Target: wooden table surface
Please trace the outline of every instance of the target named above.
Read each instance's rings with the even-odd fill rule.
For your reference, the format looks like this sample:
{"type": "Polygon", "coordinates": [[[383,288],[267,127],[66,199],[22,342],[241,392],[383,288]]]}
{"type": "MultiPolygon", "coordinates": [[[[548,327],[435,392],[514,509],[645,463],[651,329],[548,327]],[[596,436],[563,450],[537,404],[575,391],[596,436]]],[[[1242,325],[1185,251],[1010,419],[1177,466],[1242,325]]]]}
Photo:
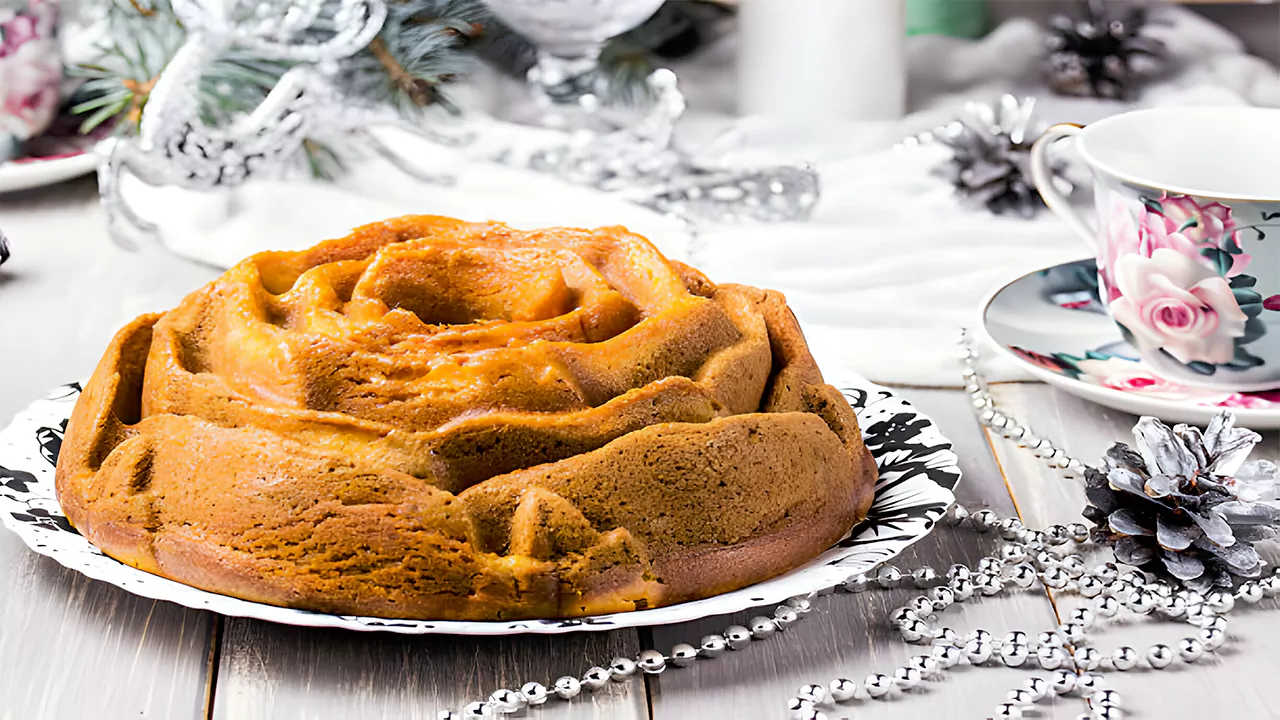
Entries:
{"type": "MultiPolygon", "coordinates": [[[[163,720],[337,718],[345,720],[424,718],[532,679],[545,683],[651,646],[664,650],[748,619],[749,613],[662,627],[549,637],[478,638],[405,636],[293,627],[212,614],[135,596],[78,574],[32,552],[12,533],[0,532],[0,719],[158,718],[163,720]]],[[[89,374],[113,331],[140,312],[165,308],[218,273],[155,250],[130,255],[105,242],[90,180],[0,198],[0,225],[11,237],[15,257],[0,273],[0,418],[7,418],[54,386],[89,374]]],[[[720,658],[617,684],[567,703],[556,701],[523,716],[554,720],[594,718],[784,718],[784,703],[802,684],[846,676],[859,682],[872,671],[889,672],[919,650],[902,643],[886,621],[889,611],[917,593],[902,590],[819,596],[812,612],[789,630],[720,658]]],[[[1228,644],[1196,666],[1109,674],[1108,685],[1124,694],[1132,718],[1280,718],[1280,694],[1273,679],[1280,670],[1280,616],[1268,601],[1232,615],[1228,644]]],[[[935,420],[956,446],[965,474],[957,495],[966,506],[1018,514],[1032,527],[1078,521],[1084,498],[1080,482],[1057,479],[1024,451],[980,428],[960,391],[904,388],[900,392],[935,420]]],[[[861,702],[828,711],[831,718],[985,718],[1031,670],[960,667],[945,678],[890,702],[861,702]]],[[[1096,459],[1111,442],[1127,438],[1134,419],[1034,383],[995,387],[998,402],[1080,458],[1096,459]]],[[[1081,598],[1052,596],[1036,588],[969,602],[945,616],[955,630],[1046,631],[1081,598]]],[[[942,572],[953,562],[973,563],[998,547],[996,535],[943,527],[895,561],[901,568],[929,565],[942,572]]],[[[1097,636],[1101,646],[1171,644],[1190,633],[1187,625],[1134,622],[1105,627],[1097,636]]],[[[1071,695],[1037,706],[1039,718],[1076,718],[1087,706],[1071,695]]],[[[1280,461],[1280,436],[1267,432],[1258,456],[1280,461]]]]}

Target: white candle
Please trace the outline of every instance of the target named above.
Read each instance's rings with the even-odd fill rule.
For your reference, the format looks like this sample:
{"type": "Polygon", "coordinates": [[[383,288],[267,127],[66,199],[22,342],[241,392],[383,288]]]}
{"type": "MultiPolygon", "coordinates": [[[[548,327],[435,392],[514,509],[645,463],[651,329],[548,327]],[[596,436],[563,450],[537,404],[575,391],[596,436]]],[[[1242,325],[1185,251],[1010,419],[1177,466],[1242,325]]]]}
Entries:
{"type": "Polygon", "coordinates": [[[905,111],[906,85],[905,48],[905,0],[742,0],[740,5],[739,108],[745,114],[761,114],[811,120],[887,120],[901,118],[905,111]]]}

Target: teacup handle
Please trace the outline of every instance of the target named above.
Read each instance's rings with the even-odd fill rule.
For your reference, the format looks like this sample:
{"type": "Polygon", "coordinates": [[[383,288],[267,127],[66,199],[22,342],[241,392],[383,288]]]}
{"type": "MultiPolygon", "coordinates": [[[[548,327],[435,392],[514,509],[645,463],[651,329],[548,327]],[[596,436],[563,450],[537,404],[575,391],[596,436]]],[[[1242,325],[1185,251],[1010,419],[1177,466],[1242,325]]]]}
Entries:
{"type": "Polygon", "coordinates": [[[1088,247],[1096,252],[1097,247],[1095,231],[1077,210],[1070,203],[1067,197],[1057,189],[1054,183],[1054,174],[1048,160],[1048,153],[1052,144],[1061,139],[1079,135],[1083,130],[1082,126],[1071,124],[1060,124],[1049,128],[1035,143],[1030,154],[1030,169],[1033,182],[1048,207],[1066,222],[1069,227],[1084,240],[1088,247]]]}

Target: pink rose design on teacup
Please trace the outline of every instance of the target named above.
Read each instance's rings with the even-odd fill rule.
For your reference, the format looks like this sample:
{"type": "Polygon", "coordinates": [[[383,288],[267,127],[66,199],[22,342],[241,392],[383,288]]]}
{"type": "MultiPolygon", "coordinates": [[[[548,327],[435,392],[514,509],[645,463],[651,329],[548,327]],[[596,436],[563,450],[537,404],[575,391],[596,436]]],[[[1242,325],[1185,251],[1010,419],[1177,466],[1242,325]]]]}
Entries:
{"type": "Polygon", "coordinates": [[[1136,253],[1119,258],[1113,271],[1116,288],[1121,296],[1110,304],[1113,317],[1133,335],[1135,345],[1142,351],[1164,350],[1184,364],[1194,362],[1226,364],[1235,358],[1235,339],[1244,336],[1248,317],[1241,310],[1227,281],[1194,258],[1167,247],[1154,250],[1149,258],[1136,253]]]}
{"type": "Polygon", "coordinates": [[[32,0],[23,14],[0,17],[0,135],[8,134],[22,140],[41,133],[52,121],[57,109],[62,71],[57,47],[53,37],[56,20],[56,6],[52,3],[32,0]]]}
{"type": "MultiPolygon", "coordinates": [[[[1117,261],[1126,255],[1135,254],[1150,258],[1157,249],[1173,250],[1216,271],[1215,263],[1200,252],[1206,248],[1215,248],[1235,234],[1238,229],[1230,208],[1217,202],[1202,205],[1195,199],[1188,196],[1163,194],[1158,203],[1159,211],[1144,204],[1138,210],[1136,222],[1130,208],[1133,202],[1122,195],[1113,193],[1110,202],[1109,238],[1104,259],[1099,268],[1107,293],[1107,302],[1114,302],[1121,294],[1116,286],[1113,276],[1117,261]]],[[[1226,272],[1226,277],[1234,277],[1244,272],[1253,258],[1248,253],[1225,254],[1232,261],[1226,272]]]]}

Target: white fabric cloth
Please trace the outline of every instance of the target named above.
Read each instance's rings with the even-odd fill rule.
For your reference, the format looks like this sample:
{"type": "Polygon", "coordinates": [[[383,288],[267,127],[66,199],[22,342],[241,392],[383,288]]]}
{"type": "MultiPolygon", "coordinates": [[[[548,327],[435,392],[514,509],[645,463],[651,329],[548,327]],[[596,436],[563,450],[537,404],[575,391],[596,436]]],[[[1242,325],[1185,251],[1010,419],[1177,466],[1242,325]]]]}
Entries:
{"type": "MultiPolygon", "coordinates": [[[[425,167],[458,174],[457,187],[418,184],[383,163],[369,161],[336,184],[259,181],[215,197],[174,190],[130,189],[142,213],[158,221],[175,252],[222,268],[258,249],[306,247],[322,238],[342,235],[353,225],[403,213],[440,213],[472,219],[499,219],[516,226],[624,224],[649,237],[671,256],[691,261],[714,280],[750,283],[785,291],[824,367],[851,369],[879,383],[957,386],[956,328],[975,323],[980,299],[1024,272],[1087,255],[1085,247],[1047,210],[1034,220],[998,217],[959,206],[947,184],[927,172],[946,155],[937,148],[897,153],[892,147],[902,138],[949,120],[964,100],[992,100],[1005,91],[1040,96],[1040,116],[1047,122],[1087,122],[1132,107],[1123,103],[1053,98],[1037,85],[1043,31],[1029,21],[1014,20],[978,42],[938,37],[914,38],[909,46],[913,113],[900,122],[796,127],[757,118],[733,119],[732,37],[689,66],[676,68],[692,108],[682,127],[683,141],[696,143],[734,126],[734,162],[810,159],[822,172],[823,200],[808,224],[711,227],[691,239],[680,224],[592,190],[570,186],[547,177],[475,161],[453,151],[423,145],[412,150],[425,167]]],[[[1280,105],[1280,74],[1265,61],[1245,55],[1238,38],[1187,10],[1166,7],[1163,27],[1157,29],[1173,53],[1171,74],[1149,88],[1138,105],[1241,104],[1280,105]]],[[[498,113],[522,90],[512,81],[491,77],[472,84],[461,101],[467,107],[498,113]]],[[[485,143],[520,137],[510,126],[484,122],[485,143]]],[[[1020,378],[1015,367],[997,362],[989,370],[996,379],[1020,378]]]]}

